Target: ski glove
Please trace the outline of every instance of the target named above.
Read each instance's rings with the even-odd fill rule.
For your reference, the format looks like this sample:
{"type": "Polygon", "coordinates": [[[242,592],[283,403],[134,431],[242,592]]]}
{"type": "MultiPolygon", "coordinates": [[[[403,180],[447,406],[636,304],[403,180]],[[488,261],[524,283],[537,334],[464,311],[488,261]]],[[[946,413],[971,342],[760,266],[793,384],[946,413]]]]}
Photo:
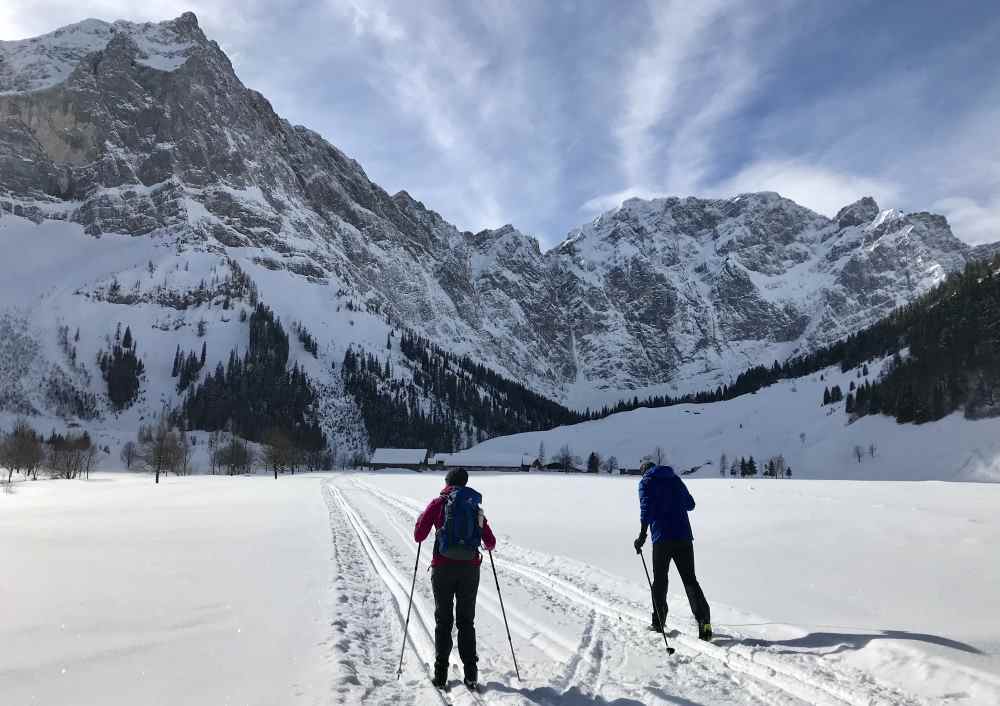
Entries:
{"type": "Polygon", "coordinates": [[[640,534],[634,542],[634,547],[637,554],[640,554],[643,546],[646,540],[646,534],[640,534]]]}

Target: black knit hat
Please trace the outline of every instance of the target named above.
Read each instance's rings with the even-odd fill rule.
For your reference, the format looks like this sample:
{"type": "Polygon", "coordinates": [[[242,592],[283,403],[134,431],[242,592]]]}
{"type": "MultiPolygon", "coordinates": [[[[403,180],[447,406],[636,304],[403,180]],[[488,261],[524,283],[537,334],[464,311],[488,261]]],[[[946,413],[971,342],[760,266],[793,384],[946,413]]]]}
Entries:
{"type": "Polygon", "coordinates": [[[466,486],[468,481],[468,472],[463,468],[456,468],[448,471],[445,478],[446,485],[451,486],[466,486]]]}

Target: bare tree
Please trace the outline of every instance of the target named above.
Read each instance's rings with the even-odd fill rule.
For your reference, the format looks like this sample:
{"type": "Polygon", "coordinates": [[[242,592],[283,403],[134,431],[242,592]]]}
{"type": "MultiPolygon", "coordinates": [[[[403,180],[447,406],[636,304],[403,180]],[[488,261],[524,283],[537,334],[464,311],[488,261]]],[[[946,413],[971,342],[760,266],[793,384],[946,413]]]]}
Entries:
{"type": "Polygon", "coordinates": [[[180,458],[179,441],[177,433],[170,427],[167,417],[163,415],[155,427],[148,425],[141,425],[138,436],[138,447],[137,458],[145,468],[155,474],[155,483],[159,483],[161,474],[176,470],[180,458]]]}
{"type": "Polygon", "coordinates": [[[805,432],[800,432],[799,437],[801,444],[804,446],[807,437],[805,432]]]}
{"type": "Polygon", "coordinates": [[[136,459],[136,444],[132,441],[128,441],[121,447],[120,458],[125,465],[126,470],[131,470],[132,465],[136,459]]]}
{"type": "Polygon", "coordinates": [[[546,451],[544,441],[539,443],[538,452],[538,463],[540,467],[544,466],[546,462],[546,451]]]}
{"type": "Polygon", "coordinates": [[[51,475],[56,478],[73,479],[88,473],[96,457],[96,450],[86,433],[78,436],[68,435],[64,437],[55,435],[48,444],[47,463],[51,475]]]}
{"type": "Polygon", "coordinates": [[[12,476],[16,469],[15,462],[13,458],[13,442],[10,436],[6,435],[0,436],[0,467],[7,468],[8,476],[7,485],[9,489],[12,482],[12,476]]]}
{"type": "Polygon", "coordinates": [[[649,457],[649,459],[657,465],[663,465],[666,461],[666,453],[662,446],[657,446],[649,457]]]}
{"type": "Polygon", "coordinates": [[[868,450],[871,457],[875,458],[877,452],[877,448],[874,442],[871,442],[868,450]]]}
{"type": "Polygon", "coordinates": [[[729,467],[727,453],[723,452],[720,457],[719,466],[720,475],[725,476],[727,471],[729,467]]]}
{"type": "Polygon", "coordinates": [[[618,468],[618,461],[615,455],[609,455],[603,463],[603,469],[606,473],[611,474],[615,473],[618,468]]]}
{"type": "Polygon", "coordinates": [[[864,455],[865,451],[861,445],[856,444],[853,449],[853,454],[856,458],[859,464],[862,462],[864,455]]]}
{"type": "Polygon", "coordinates": [[[96,461],[98,450],[97,446],[92,444],[85,449],[81,449],[80,474],[83,477],[89,480],[89,474],[93,467],[96,461]]]}
{"type": "Polygon", "coordinates": [[[8,486],[10,485],[14,472],[21,472],[26,477],[30,474],[37,478],[37,470],[42,460],[43,449],[41,439],[30,425],[24,419],[18,419],[15,423],[12,431],[0,441],[0,465],[6,467],[8,472],[8,486]]]}
{"type": "Polygon", "coordinates": [[[555,459],[564,473],[572,469],[575,469],[575,458],[568,444],[564,444],[560,449],[555,459]]]}
{"type": "Polygon", "coordinates": [[[291,451],[291,441],[282,430],[274,428],[265,433],[263,441],[264,445],[264,463],[271,468],[275,479],[277,479],[279,472],[283,472],[288,468],[291,451]]]}
{"type": "Polygon", "coordinates": [[[212,475],[215,475],[218,468],[217,457],[216,453],[222,443],[222,431],[216,430],[210,433],[208,441],[208,446],[210,466],[212,475]]]}
{"type": "Polygon", "coordinates": [[[217,465],[226,469],[227,475],[234,475],[250,472],[257,462],[257,456],[253,448],[240,438],[232,435],[227,443],[219,447],[215,453],[217,465]]]}
{"type": "Polygon", "coordinates": [[[185,429],[181,429],[176,435],[177,451],[177,462],[175,468],[175,472],[179,475],[190,475],[192,470],[191,467],[191,461],[193,453],[193,444],[185,429]]]}

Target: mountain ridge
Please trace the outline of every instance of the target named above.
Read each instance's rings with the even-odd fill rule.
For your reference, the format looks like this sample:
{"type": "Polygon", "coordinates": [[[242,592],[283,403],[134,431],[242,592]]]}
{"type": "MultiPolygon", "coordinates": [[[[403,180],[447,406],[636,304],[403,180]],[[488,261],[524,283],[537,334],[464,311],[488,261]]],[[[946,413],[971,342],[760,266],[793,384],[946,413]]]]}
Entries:
{"type": "Polygon", "coordinates": [[[81,276],[60,303],[117,315],[126,300],[140,305],[189,302],[169,324],[184,332],[208,319],[208,338],[228,341],[221,347],[210,344],[210,359],[227,352],[233,324],[221,306],[232,299],[222,291],[198,285],[242,274],[260,287],[262,299],[286,321],[302,321],[320,342],[322,366],[310,370],[336,397],[344,395],[332,370],[352,346],[393,358],[392,335],[402,327],[576,409],[655,392],[683,393],[711,388],[761,360],[785,359],[862,328],[964,266],[970,254],[939,215],[882,210],[869,196],[846,206],[831,220],[772,192],[748,193],[728,199],[675,198],[630,201],[571,231],[563,242],[548,250],[510,224],[473,233],[458,229],[403,189],[391,195],[368,178],[360,164],[313,131],[280,118],[263,95],[242,85],[225,53],[202,33],[192,13],[164,23],[82,23],[84,28],[42,36],[41,43],[66,42],[49,74],[22,60],[27,40],[0,44],[0,211],[39,223],[55,220],[78,225],[89,237],[142,236],[155,245],[148,267],[123,260],[117,271],[81,276]],[[115,282],[132,288],[128,299],[107,297],[115,282]],[[95,37],[107,44],[80,55],[81,46],[95,37]],[[61,61],[76,63],[67,74],[61,61]]]}

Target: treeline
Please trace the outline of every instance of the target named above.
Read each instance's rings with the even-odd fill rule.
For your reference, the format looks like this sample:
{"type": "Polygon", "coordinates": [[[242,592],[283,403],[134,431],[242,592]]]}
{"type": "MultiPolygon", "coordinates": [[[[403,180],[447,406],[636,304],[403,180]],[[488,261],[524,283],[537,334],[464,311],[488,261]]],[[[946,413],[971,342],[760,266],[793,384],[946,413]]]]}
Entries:
{"type": "Polygon", "coordinates": [[[584,417],[479,363],[474,362],[467,356],[457,356],[442,349],[423,338],[405,331],[400,335],[399,348],[401,353],[413,363],[415,385],[439,399],[443,400],[457,413],[470,419],[476,427],[485,431],[489,437],[527,431],[540,430],[584,421],[584,417]]]}
{"type": "Polygon", "coordinates": [[[207,344],[203,342],[200,356],[191,351],[184,357],[178,344],[173,362],[171,376],[178,379],[177,386],[177,392],[184,392],[198,377],[206,362],[207,350],[207,344]]]}
{"type": "Polygon", "coordinates": [[[420,390],[414,383],[393,379],[391,366],[388,361],[383,365],[372,353],[360,353],[347,349],[341,371],[346,391],[353,397],[361,413],[372,447],[432,448],[437,451],[450,451],[460,447],[472,432],[468,424],[456,418],[453,411],[436,402],[425,412],[420,390]]]}
{"type": "Polygon", "coordinates": [[[138,397],[142,378],[145,372],[143,361],[137,356],[136,343],[128,326],[123,337],[119,322],[113,343],[109,344],[108,350],[98,352],[97,364],[107,385],[108,398],[114,411],[120,411],[130,406],[138,397]]]}
{"type": "Polygon", "coordinates": [[[878,382],[864,384],[846,396],[846,412],[855,417],[874,414],[894,416],[899,423],[935,421],[961,409],[967,418],[1000,416],[1000,273],[1000,256],[992,264],[977,262],[970,264],[961,275],[951,278],[934,297],[910,312],[902,339],[910,352],[904,357],[897,352],[878,382]]]}
{"type": "MultiPolygon", "coordinates": [[[[372,354],[347,350],[341,372],[345,386],[360,408],[372,446],[429,447],[437,451],[455,451],[495,436],[545,429],[581,421],[586,418],[466,357],[455,355],[406,330],[400,334],[398,348],[412,373],[412,381],[394,379],[390,360],[381,361],[372,354]]],[[[393,343],[391,335],[386,346],[391,350],[393,343]]]]}
{"type": "Polygon", "coordinates": [[[313,452],[325,451],[327,443],[319,423],[315,393],[307,375],[295,365],[288,369],[289,338],[280,321],[267,306],[258,303],[249,320],[249,345],[243,356],[233,349],[225,366],[220,362],[213,373],[198,384],[193,385],[177,413],[177,421],[186,428],[214,431],[227,430],[250,441],[261,441],[267,431],[279,430],[289,438],[296,447],[313,452]]]}
{"type": "Polygon", "coordinates": [[[752,455],[748,457],[733,458],[730,464],[727,454],[723,453],[720,458],[719,465],[719,472],[724,478],[727,474],[731,477],[754,478],[760,473],[761,477],[779,479],[784,478],[791,478],[793,474],[792,469],[787,463],[782,453],[770,458],[760,467],[752,455]]]}

